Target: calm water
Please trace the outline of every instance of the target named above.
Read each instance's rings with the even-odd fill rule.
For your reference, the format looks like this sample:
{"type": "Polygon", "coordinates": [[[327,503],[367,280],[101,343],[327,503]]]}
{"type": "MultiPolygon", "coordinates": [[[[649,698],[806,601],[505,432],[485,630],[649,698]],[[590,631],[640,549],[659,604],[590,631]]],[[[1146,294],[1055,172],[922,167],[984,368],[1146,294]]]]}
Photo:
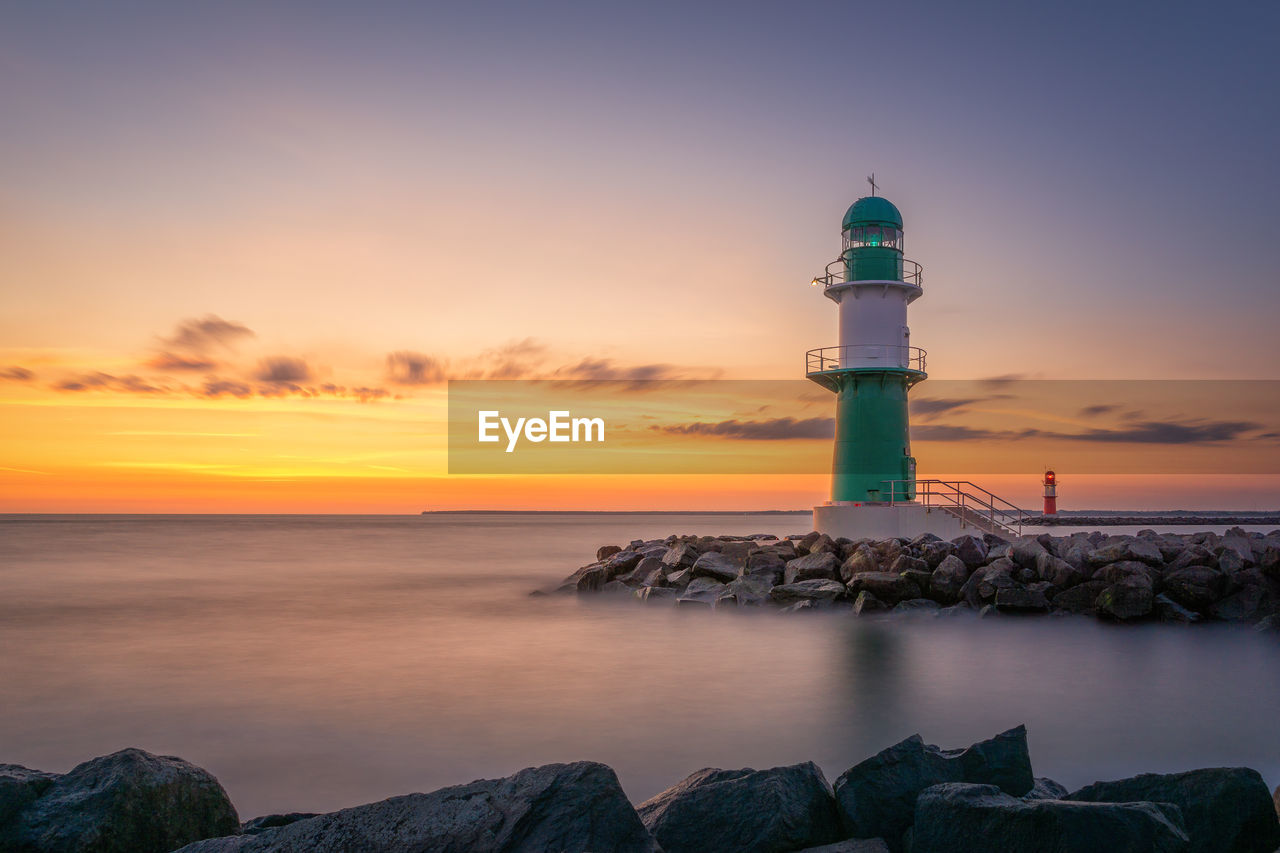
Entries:
{"type": "Polygon", "coordinates": [[[514,515],[402,517],[0,517],[0,761],[62,772],[81,760],[129,746],[182,756],[215,772],[245,817],[272,811],[324,810],[515,771],[539,763],[592,758],[613,765],[631,797],[641,800],[703,766],[767,766],[813,759],[833,778],[850,765],[914,731],[943,746],[961,746],[1023,721],[1028,725],[1035,769],[1069,786],[1144,771],[1245,763],[1280,783],[1280,642],[1248,630],[1108,627],[1084,619],[868,621],[840,615],[788,616],[765,612],[691,612],[617,602],[527,596],[587,561],[599,544],[676,533],[798,533],[808,526],[804,516],[514,515]]]}

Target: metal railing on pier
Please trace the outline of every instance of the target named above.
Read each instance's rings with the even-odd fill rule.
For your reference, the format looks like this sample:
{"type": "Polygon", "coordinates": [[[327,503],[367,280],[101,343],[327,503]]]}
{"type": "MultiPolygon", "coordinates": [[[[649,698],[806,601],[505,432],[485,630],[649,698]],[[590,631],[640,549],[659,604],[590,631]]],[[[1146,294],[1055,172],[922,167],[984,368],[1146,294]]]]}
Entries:
{"type": "Polygon", "coordinates": [[[982,531],[1004,536],[1021,536],[1022,526],[1032,514],[970,481],[946,481],[934,479],[919,480],[896,480],[886,481],[889,505],[909,501],[908,496],[914,489],[915,499],[927,507],[939,509],[959,519],[963,526],[971,526],[982,531]]]}

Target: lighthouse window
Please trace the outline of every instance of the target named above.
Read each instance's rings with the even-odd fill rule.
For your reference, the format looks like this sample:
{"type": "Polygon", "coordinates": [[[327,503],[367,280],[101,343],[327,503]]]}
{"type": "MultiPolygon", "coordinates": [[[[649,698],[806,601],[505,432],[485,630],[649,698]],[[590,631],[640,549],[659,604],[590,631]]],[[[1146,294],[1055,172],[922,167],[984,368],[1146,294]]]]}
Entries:
{"type": "Polygon", "coordinates": [[[901,249],[903,244],[901,231],[893,227],[871,226],[857,226],[844,232],[844,248],[877,247],[884,247],[896,249],[901,249]]]}

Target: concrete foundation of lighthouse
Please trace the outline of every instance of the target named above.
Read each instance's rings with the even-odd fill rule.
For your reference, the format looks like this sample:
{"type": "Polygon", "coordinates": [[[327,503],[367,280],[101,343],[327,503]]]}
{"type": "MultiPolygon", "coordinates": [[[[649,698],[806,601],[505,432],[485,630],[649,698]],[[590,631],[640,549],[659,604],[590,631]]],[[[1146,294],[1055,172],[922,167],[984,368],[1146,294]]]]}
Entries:
{"type": "Polygon", "coordinates": [[[938,508],[912,502],[892,505],[844,504],[830,503],[815,507],[813,513],[814,529],[835,538],[843,537],[853,540],[864,538],[913,538],[924,533],[931,533],[945,539],[952,539],[960,535],[975,533],[975,527],[964,525],[959,518],[938,508]]]}

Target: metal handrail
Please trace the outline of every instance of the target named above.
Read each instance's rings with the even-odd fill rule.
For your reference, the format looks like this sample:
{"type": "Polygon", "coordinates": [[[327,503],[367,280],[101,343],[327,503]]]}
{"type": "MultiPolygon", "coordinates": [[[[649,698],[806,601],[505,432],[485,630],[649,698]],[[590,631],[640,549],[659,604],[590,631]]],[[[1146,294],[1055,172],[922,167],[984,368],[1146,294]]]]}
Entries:
{"type": "MultiPolygon", "coordinates": [[[[811,285],[823,284],[825,288],[848,283],[847,274],[846,259],[842,256],[831,262],[827,265],[823,274],[812,279],[811,285]]],[[[919,263],[903,258],[901,262],[903,266],[903,273],[900,281],[922,287],[922,268],[919,263]]]]}
{"type": "Polygon", "coordinates": [[[1030,513],[970,481],[946,481],[934,479],[920,480],[887,480],[890,506],[900,499],[905,501],[912,492],[927,507],[936,506],[957,516],[964,525],[973,520],[986,522],[988,532],[995,533],[1006,531],[1020,536],[1022,527],[1030,513]]]}
{"type": "Polygon", "coordinates": [[[925,372],[926,351],[917,346],[867,345],[848,345],[827,347],[811,350],[806,353],[806,374],[812,374],[854,366],[853,362],[860,359],[882,359],[884,364],[878,365],[859,364],[858,367],[872,367],[903,368],[925,372]]]}

